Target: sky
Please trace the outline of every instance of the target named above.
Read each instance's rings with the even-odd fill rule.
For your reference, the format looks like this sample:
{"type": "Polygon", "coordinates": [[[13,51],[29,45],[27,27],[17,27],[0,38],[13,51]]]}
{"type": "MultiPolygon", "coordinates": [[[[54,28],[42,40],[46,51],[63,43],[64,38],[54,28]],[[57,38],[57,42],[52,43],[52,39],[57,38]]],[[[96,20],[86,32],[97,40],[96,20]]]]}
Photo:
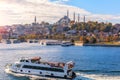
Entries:
{"type": "Polygon", "coordinates": [[[3,25],[22,24],[29,24],[33,22],[36,15],[37,19],[37,22],[45,21],[50,23],[54,23],[58,21],[61,18],[66,15],[67,10],[69,10],[69,16],[72,21],[73,19],[73,14],[75,11],[76,15],[76,20],[77,22],[77,17],[79,13],[80,15],[80,21],[83,21],[83,17],[86,16],[86,20],[88,21],[111,22],[114,24],[116,23],[120,23],[120,8],[119,6],[120,0],[87,0],[0,0],[0,23],[1,27],[3,25]]]}
{"type": "Polygon", "coordinates": [[[83,0],[67,0],[69,1],[65,4],[69,5],[76,6],[80,8],[82,8],[93,13],[98,14],[107,14],[116,15],[120,15],[120,8],[119,3],[120,5],[120,0],[87,0],[89,1],[83,0]]]}

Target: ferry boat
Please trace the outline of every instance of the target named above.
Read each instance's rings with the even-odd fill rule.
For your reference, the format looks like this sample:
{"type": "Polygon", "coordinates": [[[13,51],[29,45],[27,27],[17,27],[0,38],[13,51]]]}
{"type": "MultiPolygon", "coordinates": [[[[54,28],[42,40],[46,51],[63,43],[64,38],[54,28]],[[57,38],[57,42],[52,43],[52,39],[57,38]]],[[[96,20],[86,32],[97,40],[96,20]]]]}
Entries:
{"type": "Polygon", "coordinates": [[[18,61],[12,64],[8,64],[6,67],[6,69],[12,73],[19,74],[30,75],[41,76],[54,78],[69,79],[70,79],[70,80],[75,78],[76,76],[76,74],[72,71],[72,67],[73,68],[75,64],[71,61],[66,63],[60,62],[46,62],[41,60],[41,57],[36,57],[32,58],[22,58],[18,61]]]}
{"type": "Polygon", "coordinates": [[[70,46],[75,45],[71,42],[62,42],[61,46],[66,47],[66,46],[70,46]]]}
{"type": "Polygon", "coordinates": [[[41,40],[40,43],[40,45],[49,46],[49,45],[52,46],[52,45],[56,46],[57,45],[61,45],[61,41],[57,40],[41,40]]]}

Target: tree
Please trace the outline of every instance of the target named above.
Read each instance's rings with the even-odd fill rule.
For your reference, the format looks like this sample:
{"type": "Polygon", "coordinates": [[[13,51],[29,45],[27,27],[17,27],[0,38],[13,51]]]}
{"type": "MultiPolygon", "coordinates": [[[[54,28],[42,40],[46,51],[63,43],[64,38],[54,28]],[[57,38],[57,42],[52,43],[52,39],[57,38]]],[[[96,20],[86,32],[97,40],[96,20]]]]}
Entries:
{"type": "Polygon", "coordinates": [[[91,37],[89,42],[92,43],[96,43],[97,41],[95,37],[91,37]]]}
{"type": "Polygon", "coordinates": [[[26,38],[27,40],[26,36],[19,36],[18,39],[19,40],[22,42],[26,42],[26,38]]]}
{"type": "Polygon", "coordinates": [[[56,32],[57,30],[57,25],[53,25],[52,30],[52,32],[56,32]]]}
{"type": "Polygon", "coordinates": [[[83,43],[89,43],[89,41],[87,37],[85,36],[83,36],[83,43]]]}
{"type": "Polygon", "coordinates": [[[75,42],[74,39],[71,39],[71,42],[74,43],[75,42]]]}

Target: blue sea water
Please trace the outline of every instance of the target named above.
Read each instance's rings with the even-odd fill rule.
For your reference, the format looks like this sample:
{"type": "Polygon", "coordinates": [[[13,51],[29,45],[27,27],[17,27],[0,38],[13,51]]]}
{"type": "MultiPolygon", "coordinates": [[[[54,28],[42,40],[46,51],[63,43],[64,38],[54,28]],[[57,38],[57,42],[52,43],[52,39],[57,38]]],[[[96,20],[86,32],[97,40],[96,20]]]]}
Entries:
{"type": "Polygon", "coordinates": [[[0,80],[29,80],[28,78],[22,77],[17,77],[7,74],[4,72],[5,66],[8,63],[12,63],[22,57],[33,57],[38,56],[42,57],[43,60],[48,61],[55,61],[64,62],[71,61],[75,62],[75,65],[74,70],[78,76],[79,77],[75,80],[79,79],[78,80],[82,79],[83,80],[120,80],[120,48],[118,47],[92,47],[74,46],[67,47],[55,46],[42,46],[39,44],[34,44],[22,43],[20,44],[0,44],[0,80]]]}

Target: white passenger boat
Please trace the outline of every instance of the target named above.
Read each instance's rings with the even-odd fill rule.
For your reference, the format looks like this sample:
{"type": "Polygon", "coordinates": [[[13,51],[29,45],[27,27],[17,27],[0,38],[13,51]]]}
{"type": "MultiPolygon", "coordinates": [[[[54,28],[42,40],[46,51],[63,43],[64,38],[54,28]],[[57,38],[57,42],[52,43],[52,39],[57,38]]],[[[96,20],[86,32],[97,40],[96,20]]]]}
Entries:
{"type": "Polygon", "coordinates": [[[10,64],[6,66],[6,70],[10,72],[15,74],[30,75],[40,76],[49,77],[57,78],[68,79],[72,79],[76,77],[76,75],[72,70],[73,66],[74,68],[74,63],[71,61],[66,63],[58,62],[49,62],[41,61],[41,58],[39,57],[36,57],[32,58],[22,58],[18,61],[12,64],[10,64]]]}
{"type": "Polygon", "coordinates": [[[70,46],[75,45],[71,42],[62,42],[61,46],[66,47],[66,46],[70,46]]]}

